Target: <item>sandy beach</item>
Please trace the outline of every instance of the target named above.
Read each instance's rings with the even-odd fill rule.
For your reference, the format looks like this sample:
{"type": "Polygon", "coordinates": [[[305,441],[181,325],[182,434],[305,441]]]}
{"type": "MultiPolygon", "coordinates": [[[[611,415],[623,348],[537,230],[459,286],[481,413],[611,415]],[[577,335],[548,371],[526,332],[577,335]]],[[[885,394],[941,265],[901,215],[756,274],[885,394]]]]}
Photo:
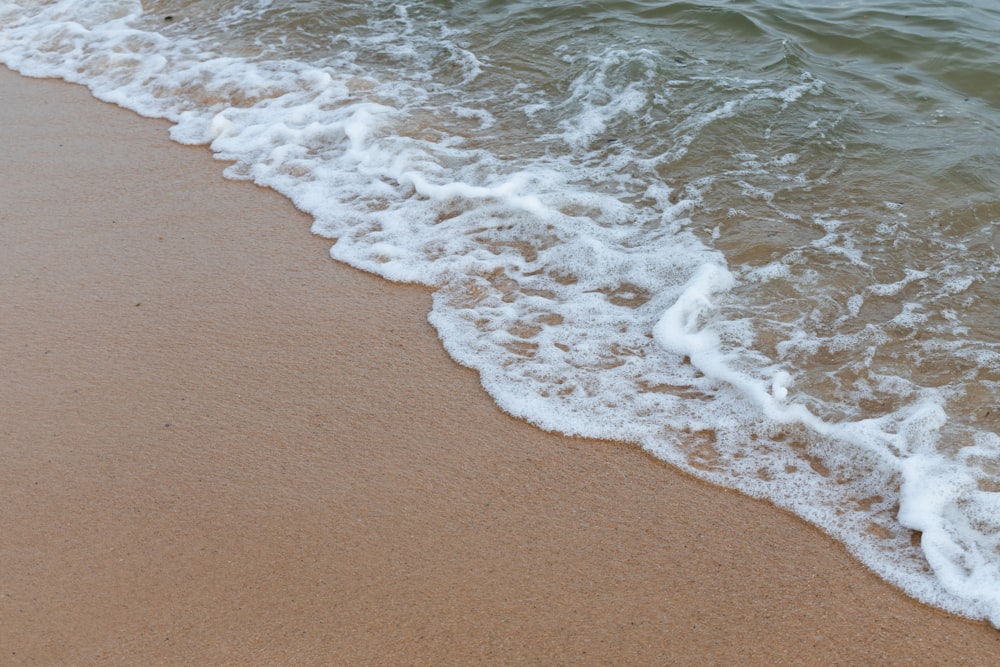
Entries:
{"type": "Polygon", "coordinates": [[[392,284],[331,261],[327,241],[309,234],[310,220],[275,192],[224,179],[207,149],[170,143],[167,125],[97,101],[81,86],[27,79],[0,69],[0,295],[0,665],[331,665],[1000,664],[1000,634],[994,628],[925,607],[878,579],[823,533],[773,506],[697,482],[627,445],[549,435],[499,412],[474,375],[448,359],[426,317],[431,295],[422,287],[392,284]]]}

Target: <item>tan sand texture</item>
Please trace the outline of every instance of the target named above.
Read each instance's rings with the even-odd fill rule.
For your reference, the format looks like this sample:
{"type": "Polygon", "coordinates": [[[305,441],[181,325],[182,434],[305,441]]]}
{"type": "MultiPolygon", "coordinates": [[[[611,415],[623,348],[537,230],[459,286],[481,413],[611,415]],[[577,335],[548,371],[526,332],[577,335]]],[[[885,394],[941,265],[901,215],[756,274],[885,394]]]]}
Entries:
{"type": "Polygon", "coordinates": [[[326,242],[309,234],[309,219],[272,191],[226,180],[207,150],[169,143],[166,125],[93,100],[85,89],[60,82],[31,80],[0,70],[0,609],[0,665],[363,665],[1000,664],[1000,632],[921,605],[874,577],[830,538],[782,511],[677,473],[630,446],[549,435],[499,412],[470,372],[448,359],[426,318],[430,295],[421,287],[392,284],[329,261],[326,242]]]}

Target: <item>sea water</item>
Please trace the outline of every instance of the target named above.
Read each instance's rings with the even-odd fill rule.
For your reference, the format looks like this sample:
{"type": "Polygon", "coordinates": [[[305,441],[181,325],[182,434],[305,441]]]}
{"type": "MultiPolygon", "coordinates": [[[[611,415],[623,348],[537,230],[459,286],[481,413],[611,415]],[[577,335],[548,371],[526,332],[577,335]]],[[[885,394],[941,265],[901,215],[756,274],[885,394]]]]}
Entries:
{"type": "Polygon", "coordinates": [[[1000,6],[993,0],[860,0],[554,1],[344,0],[0,0],[0,62],[29,76],[55,76],[87,85],[101,99],[174,122],[173,139],[208,146],[229,165],[224,174],[274,188],[315,219],[314,232],[332,239],[332,257],[393,280],[423,283],[435,289],[431,321],[454,360],[478,370],[484,386],[504,410],[549,430],[633,442],[686,472],[785,507],[841,540],[868,567],[922,601],[1000,626],[1000,150],[1000,6]]]}

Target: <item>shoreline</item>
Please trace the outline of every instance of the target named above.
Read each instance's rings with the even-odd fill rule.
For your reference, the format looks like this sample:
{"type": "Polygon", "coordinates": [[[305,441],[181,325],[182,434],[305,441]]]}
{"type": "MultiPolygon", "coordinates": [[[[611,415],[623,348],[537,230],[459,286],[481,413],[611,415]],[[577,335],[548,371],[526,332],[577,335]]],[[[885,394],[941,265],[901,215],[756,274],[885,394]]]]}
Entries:
{"type": "Polygon", "coordinates": [[[877,578],[830,538],[783,510],[692,479],[630,446],[545,433],[498,411],[474,374],[449,359],[426,319],[430,298],[426,288],[391,283],[329,260],[328,241],[309,234],[310,219],[273,191],[224,179],[209,150],[170,143],[165,123],[91,99],[87,89],[60,81],[26,79],[0,66],[3,211],[0,215],[0,456],[0,664],[804,664],[998,664],[1000,631],[924,606],[877,578]]]}

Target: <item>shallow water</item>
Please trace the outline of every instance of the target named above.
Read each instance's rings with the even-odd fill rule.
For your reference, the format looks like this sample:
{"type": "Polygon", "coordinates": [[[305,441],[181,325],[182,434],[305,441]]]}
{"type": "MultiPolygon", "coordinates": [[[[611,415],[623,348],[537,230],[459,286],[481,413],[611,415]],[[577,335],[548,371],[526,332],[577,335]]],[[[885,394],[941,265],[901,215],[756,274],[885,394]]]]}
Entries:
{"type": "Polygon", "coordinates": [[[505,410],[550,430],[631,441],[689,472],[788,508],[842,540],[867,566],[921,600],[1000,625],[1000,293],[997,289],[1000,200],[1000,63],[995,47],[1000,8],[984,0],[855,3],[778,1],[538,3],[485,1],[385,3],[258,0],[0,2],[0,61],[31,76],[58,76],[88,85],[101,98],[173,122],[177,141],[209,144],[220,158],[235,162],[225,173],[275,188],[316,219],[314,231],[333,239],[333,257],[394,280],[422,282],[436,288],[432,321],[453,358],[480,371],[484,386],[505,410]]]}

